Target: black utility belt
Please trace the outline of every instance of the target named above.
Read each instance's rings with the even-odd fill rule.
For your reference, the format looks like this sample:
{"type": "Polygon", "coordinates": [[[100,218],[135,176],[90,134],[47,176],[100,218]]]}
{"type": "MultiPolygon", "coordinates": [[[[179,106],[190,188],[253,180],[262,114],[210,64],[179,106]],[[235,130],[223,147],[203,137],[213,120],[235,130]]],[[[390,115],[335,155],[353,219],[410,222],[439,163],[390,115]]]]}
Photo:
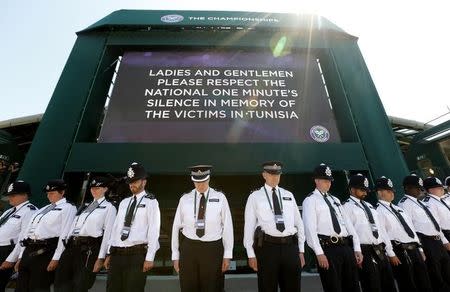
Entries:
{"type": "Polygon", "coordinates": [[[323,235],[319,234],[318,236],[321,246],[351,246],[353,245],[352,236],[343,237],[333,236],[323,235]]]}
{"type": "Polygon", "coordinates": [[[147,244],[138,244],[140,245],[136,245],[128,247],[118,247],[112,246],[110,249],[110,254],[113,255],[128,255],[145,254],[147,251],[147,244]]]}
{"type": "Polygon", "coordinates": [[[434,241],[439,241],[441,240],[441,236],[439,235],[426,235],[421,233],[417,233],[418,237],[422,240],[423,239],[434,241]]]}
{"type": "Polygon", "coordinates": [[[56,246],[58,242],[58,237],[53,237],[55,238],[41,239],[43,240],[32,239],[28,238],[21,241],[21,245],[25,247],[30,246],[56,246]]]}
{"type": "Polygon", "coordinates": [[[222,238],[218,239],[219,240],[208,241],[204,241],[195,239],[191,239],[187,237],[182,234],[181,235],[180,237],[181,241],[191,244],[206,245],[213,245],[222,244],[222,238]],[[181,236],[183,237],[181,240],[181,236]]]}
{"type": "Polygon", "coordinates": [[[391,241],[392,244],[394,248],[399,248],[405,250],[414,250],[420,247],[419,243],[415,242],[404,243],[396,241],[391,241]]]}
{"type": "Polygon", "coordinates": [[[67,241],[66,245],[67,247],[74,246],[90,246],[94,245],[101,244],[102,238],[103,237],[98,237],[78,236],[71,236],[67,241]]]}
{"type": "Polygon", "coordinates": [[[293,235],[282,237],[276,237],[266,234],[264,234],[263,237],[263,241],[266,242],[270,243],[283,245],[296,244],[298,243],[298,239],[297,235],[293,235]]]}
{"type": "Polygon", "coordinates": [[[385,244],[383,243],[379,243],[381,244],[360,244],[361,249],[364,250],[364,249],[369,250],[381,251],[384,252],[385,250],[385,244]]]}
{"type": "Polygon", "coordinates": [[[375,254],[378,259],[382,261],[383,260],[385,259],[385,244],[383,243],[379,244],[362,244],[360,245],[361,249],[364,254],[369,253],[370,255],[374,255],[375,254]]]}

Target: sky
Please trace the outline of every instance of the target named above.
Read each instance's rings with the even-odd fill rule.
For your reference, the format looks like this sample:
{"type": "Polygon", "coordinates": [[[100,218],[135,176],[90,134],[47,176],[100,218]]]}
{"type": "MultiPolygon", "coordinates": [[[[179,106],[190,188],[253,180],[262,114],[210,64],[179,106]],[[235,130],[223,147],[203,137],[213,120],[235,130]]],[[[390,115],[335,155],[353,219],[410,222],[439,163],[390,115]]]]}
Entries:
{"type": "Polygon", "coordinates": [[[38,1],[2,0],[0,4],[0,52],[2,68],[0,72],[0,121],[44,112],[63,69],[76,38],[75,32],[83,29],[112,12],[119,9],[176,10],[212,10],[311,13],[325,17],[349,33],[359,38],[358,43],[382,102],[388,115],[426,123],[440,116],[445,115],[429,124],[436,124],[450,119],[450,97],[449,89],[450,47],[448,10],[446,1],[431,0],[427,1],[381,0],[377,1],[349,0],[338,1],[334,0],[278,0],[274,1],[260,0],[236,0],[218,1],[188,0],[144,1],[92,0],[38,1]]]}

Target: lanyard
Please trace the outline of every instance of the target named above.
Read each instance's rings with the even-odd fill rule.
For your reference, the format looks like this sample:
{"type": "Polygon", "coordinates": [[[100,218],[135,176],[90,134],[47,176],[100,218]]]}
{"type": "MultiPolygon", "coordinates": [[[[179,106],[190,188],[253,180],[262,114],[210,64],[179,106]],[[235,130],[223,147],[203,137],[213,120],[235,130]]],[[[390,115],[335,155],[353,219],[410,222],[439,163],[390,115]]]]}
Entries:
{"type": "MultiPolygon", "coordinates": [[[[333,201],[331,205],[335,205],[336,206],[338,211],[342,218],[343,218],[342,212],[341,211],[339,207],[340,206],[339,203],[337,203],[332,195],[327,193],[322,193],[322,192],[318,190],[319,192],[322,196],[324,200],[326,200],[330,201],[326,198],[329,197],[333,200],[331,201],[333,201]]],[[[333,207],[333,210],[335,210],[336,210],[337,209],[333,207]]],[[[337,212],[335,211],[336,215],[337,215],[337,212]]]]}
{"type": "MultiPolygon", "coordinates": [[[[144,194],[137,203],[137,204],[133,213],[133,214],[132,218],[131,223],[133,222],[136,215],[138,209],[141,202],[145,196],[144,194]]],[[[128,214],[129,208],[130,208],[132,199],[130,199],[127,209],[126,214],[128,214]]]]}
{"type": "MultiPolygon", "coordinates": [[[[268,193],[265,186],[263,186],[263,188],[265,192],[266,197],[271,209],[271,210],[274,215],[274,210],[270,200],[269,197],[268,193]]],[[[278,189],[278,196],[280,204],[281,213],[283,213],[283,203],[281,199],[281,194],[279,188],[278,189]]]]}
{"type": "MultiPolygon", "coordinates": [[[[14,211],[13,213],[9,214],[7,214],[8,218],[7,220],[13,216],[20,210],[25,206],[28,205],[29,202],[28,201],[25,203],[19,208],[14,211]]],[[[2,218],[1,216],[0,219],[2,218]]]]}
{"type": "MultiPolygon", "coordinates": [[[[56,208],[57,206],[55,202],[55,205],[52,206],[52,209],[51,209],[45,213],[43,215],[42,213],[49,205],[47,205],[45,209],[41,212],[36,215],[33,219],[31,223],[31,225],[35,223],[34,222],[38,216],[42,214],[42,215],[37,222],[37,224],[39,224],[43,217],[47,214],[52,210],[56,208]]],[[[49,204],[51,205],[53,204],[49,204]]]]}
{"type": "MultiPolygon", "coordinates": [[[[366,212],[365,208],[361,205],[364,203],[360,202],[359,205],[357,201],[355,201],[351,196],[350,198],[359,208],[363,210],[365,215],[368,220],[369,220],[369,216],[366,212]]],[[[370,209],[367,205],[367,207],[369,210],[370,213],[371,211],[370,209]]],[[[373,217],[373,214],[372,215],[373,217]]]]}
{"type": "Polygon", "coordinates": [[[434,197],[430,195],[429,197],[433,199],[444,206],[445,208],[446,206],[446,209],[450,211],[450,209],[447,204],[443,201],[443,198],[437,199],[434,197]]]}
{"type": "MultiPolygon", "coordinates": [[[[195,189],[194,194],[194,218],[196,221],[197,217],[197,209],[196,205],[197,199],[197,192],[195,189]]],[[[206,209],[209,196],[210,189],[209,187],[207,194],[205,208],[205,215],[206,213],[206,209]]]]}
{"type": "MultiPolygon", "coordinates": [[[[98,205],[95,209],[92,210],[88,213],[80,227],[81,228],[85,223],[89,216],[106,200],[104,198],[98,205]]],[[[78,216],[77,217],[74,228],[77,228],[77,225],[80,218],[83,213],[82,213],[78,216]]],[[[93,203],[92,201],[91,205],[93,203]]]]}
{"type": "MultiPolygon", "coordinates": [[[[390,207],[389,207],[384,204],[380,202],[379,204],[380,204],[384,207],[393,215],[394,215],[394,216],[401,225],[402,223],[397,215],[398,214],[395,214],[391,209],[390,211],[390,207]]],[[[393,205],[392,207],[395,211],[399,213],[399,210],[395,210],[395,208],[393,205]]],[[[406,223],[406,220],[405,221],[406,223]]]]}

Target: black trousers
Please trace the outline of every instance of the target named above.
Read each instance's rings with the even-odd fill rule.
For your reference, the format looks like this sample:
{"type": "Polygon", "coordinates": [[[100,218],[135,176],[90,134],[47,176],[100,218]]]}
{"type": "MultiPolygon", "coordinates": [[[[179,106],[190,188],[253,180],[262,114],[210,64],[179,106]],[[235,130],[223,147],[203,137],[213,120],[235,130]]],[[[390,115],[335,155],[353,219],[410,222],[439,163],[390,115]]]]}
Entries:
{"type": "Polygon", "coordinates": [[[224,251],[222,240],[220,240],[209,242],[205,242],[189,239],[183,236],[183,237],[180,241],[180,257],[179,261],[180,269],[180,286],[182,292],[189,292],[193,291],[202,292],[222,292],[224,288],[224,275],[222,272],[222,266],[224,251]]]}
{"type": "Polygon", "coordinates": [[[69,245],[64,251],[60,259],[55,275],[54,292],[87,292],[94,284],[96,277],[96,273],[93,272],[94,265],[99,253],[101,243],[101,239],[100,241],[87,245],[69,245]]]}
{"type": "Polygon", "coordinates": [[[395,292],[397,291],[394,278],[392,269],[389,261],[383,250],[378,250],[378,255],[372,246],[365,246],[361,246],[363,257],[362,268],[359,269],[359,274],[361,286],[363,292],[395,292]]]}
{"type": "Polygon", "coordinates": [[[418,234],[421,241],[426,258],[426,263],[432,287],[434,292],[446,291],[450,291],[450,258],[442,243],[442,241],[434,239],[428,236],[424,236],[420,234],[418,234]]]}
{"type": "Polygon", "coordinates": [[[326,245],[322,247],[330,265],[328,270],[318,267],[319,272],[324,292],[358,292],[360,291],[358,275],[358,270],[353,249],[347,245],[326,245]]]}
{"type": "Polygon", "coordinates": [[[139,253],[125,254],[111,253],[110,264],[107,279],[107,292],[144,292],[147,274],[142,271],[144,262],[145,260],[146,252],[145,250],[139,253]]]}
{"type": "Polygon", "coordinates": [[[393,243],[393,248],[396,255],[400,259],[401,264],[397,266],[391,266],[400,292],[433,292],[426,265],[417,247],[410,249],[403,249],[400,245],[393,243]]]}
{"type": "MultiPolygon", "coordinates": [[[[0,291],[3,292],[5,289],[8,283],[10,278],[13,273],[13,269],[8,269],[6,270],[0,270],[0,291]]],[[[4,262],[7,258],[14,248],[14,245],[9,245],[7,246],[0,246],[0,264],[4,262]]]]}
{"type": "Polygon", "coordinates": [[[30,245],[25,248],[20,262],[18,280],[17,278],[16,292],[39,292],[50,291],[50,287],[54,280],[54,272],[47,272],[47,267],[53,257],[57,244],[57,237],[53,244],[45,245],[30,245]]]}
{"type": "Polygon", "coordinates": [[[261,248],[256,245],[254,247],[256,257],[258,266],[258,270],[257,274],[258,278],[258,292],[277,292],[279,287],[281,292],[296,292],[301,291],[301,268],[300,264],[298,244],[292,242],[288,244],[280,244],[263,241],[261,248]]]}

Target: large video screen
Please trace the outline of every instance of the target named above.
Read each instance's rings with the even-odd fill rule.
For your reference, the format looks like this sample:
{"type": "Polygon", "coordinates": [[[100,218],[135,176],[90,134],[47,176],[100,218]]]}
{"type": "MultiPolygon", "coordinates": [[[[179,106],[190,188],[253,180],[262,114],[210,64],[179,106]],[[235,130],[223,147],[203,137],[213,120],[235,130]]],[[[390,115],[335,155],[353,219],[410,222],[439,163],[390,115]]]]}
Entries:
{"type": "Polygon", "coordinates": [[[276,56],[270,51],[227,50],[209,49],[187,50],[160,50],[141,52],[126,52],[122,58],[106,115],[98,141],[103,143],[306,143],[340,142],[340,138],[320,67],[319,57],[310,52],[293,53],[282,56],[276,56]]]}

